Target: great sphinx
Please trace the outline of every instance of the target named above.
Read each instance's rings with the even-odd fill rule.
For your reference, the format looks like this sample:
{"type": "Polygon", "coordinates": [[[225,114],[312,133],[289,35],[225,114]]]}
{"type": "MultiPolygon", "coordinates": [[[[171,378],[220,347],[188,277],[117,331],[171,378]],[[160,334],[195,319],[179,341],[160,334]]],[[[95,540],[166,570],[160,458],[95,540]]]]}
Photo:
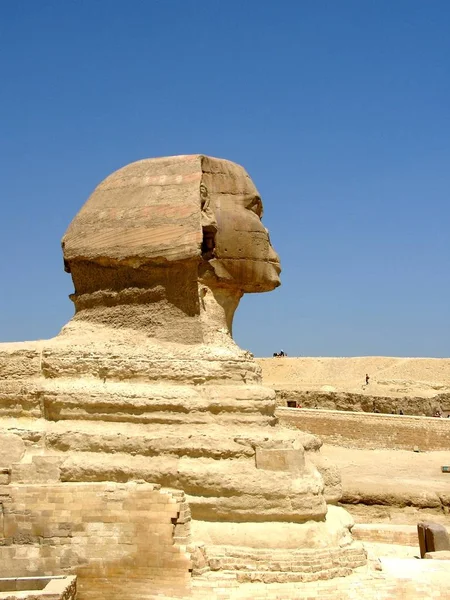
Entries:
{"type": "Polygon", "coordinates": [[[231,338],[233,316],[243,294],[270,291],[280,285],[280,264],[261,219],[263,209],[260,195],[245,170],[233,162],[199,155],[140,160],[117,170],[97,187],[71,223],[62,240],[64,267],[73,279],[75,315],[55,338],[45,341],[0,345],[0,380],[3,463],[9,452],[9,461],[25,482],[125,482],[139,479],[184,492],[192,514],[190,540],[211,547],[270,549],[274,552],[324,550],[331,552],[336,569],[327,575],[342,574],[364,562],[364,552],[352,542],[350,516],[336,505],[340,491],[338,474],[320,459],[320,442],[316,437],[280,427],[275,416],[275,392],[262,386],[260,369],[249,352],[241,350],[231,338]]]}

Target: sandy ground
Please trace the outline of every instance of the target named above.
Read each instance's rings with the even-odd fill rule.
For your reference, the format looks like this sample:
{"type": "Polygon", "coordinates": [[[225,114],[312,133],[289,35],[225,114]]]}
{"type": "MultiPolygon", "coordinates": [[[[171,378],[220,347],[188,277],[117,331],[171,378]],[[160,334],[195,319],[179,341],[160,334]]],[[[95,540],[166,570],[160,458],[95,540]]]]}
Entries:
{"type": "Polygon", "coordinates": [[[432,397],[438,394],[450,393],[450,359],[428,358],[362,357],[349,358],[305,357],[296,358],[287,357],[283,358],[267,358],[257,359],[263,370],[263,383],[271,387],[287,389],[291,387],[301,389],[357,393],[398,397],[408,395],[426,397],[432,397]],[[364,385],[366,372],[370,378],[369,386],[364,385]]]}
{"type": "MultiPolygon", "coordinates": [[[[450,450],[418,453],[402,450],[372,450],[352,449],[328,445],[324,445],[321,450],[322,454],[330,459],[340,470],[345,494],[356,494],[360,492],[366,497],[375,499],[381,491],[387,499],[392,498],[394,504],[404,497],[417,497],[419,505],[422,499],[433,495],[450,497],[450,473],[442,473],[441,466],[450,464],[450,450]]],[[[450,514],[441,507],[418,508],[417,506],[381,506],[376,504],[372,506],[362,505],[346,506],[354,516],[357,522],[376,522],[383,521],[402,524],[416,524],[418,520],[428,515],[434,520],[450,526],[450,514]]]]}

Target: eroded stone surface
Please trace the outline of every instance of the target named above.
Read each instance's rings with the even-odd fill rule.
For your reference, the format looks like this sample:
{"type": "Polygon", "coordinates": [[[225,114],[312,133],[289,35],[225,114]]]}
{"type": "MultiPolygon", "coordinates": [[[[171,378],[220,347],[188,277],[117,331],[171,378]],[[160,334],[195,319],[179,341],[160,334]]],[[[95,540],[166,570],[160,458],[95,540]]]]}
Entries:
{"type": "Polygon", "coordinates": [[[0,434],[0,468],[10,468],[12,464],[21,460],[25,452],[25,446],[24,442],[20,436],[13,434],[0,434]]]}

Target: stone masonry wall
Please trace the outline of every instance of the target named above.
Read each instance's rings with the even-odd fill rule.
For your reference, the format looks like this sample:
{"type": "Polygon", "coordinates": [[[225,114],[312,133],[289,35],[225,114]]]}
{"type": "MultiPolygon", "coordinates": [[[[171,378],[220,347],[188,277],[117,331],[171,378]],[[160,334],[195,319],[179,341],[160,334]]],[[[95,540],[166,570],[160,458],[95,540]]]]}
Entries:
{"type": "Polygon", "coordinates": [[[76,576],[62,576],[51,578],[40,577],[32,578],[0,578],[0,599],[5,600],[76,600],[77,596],[76,576]]]}
{"type": "MultiPolygon", "coordinates": [[[[363,524],[355,524],[352,530],[352,534],[355,539],[364,542],[371,542],[414,547],[418,547],[418,531],[416,525],[405,525],[386,523],[365,523],[363,524]]],[[[450,528],[447,527],[447,530],[450,536],[450,528]]]]}
{"type": "Polygon", "coordinates": [[[181,493],[164,493],[151,484],[132,482],[123,484],[111,483],[78,483],[6,485],[0,487],[0,577],[36,576],[73,574],[78,576],[78,599],[98,600],[103,599],[139,600],[152,597],[158,592],[170,595],[183,595],[189,586],[191,562],[184,546],[174,545],[174,536],[181,521],[189,519],[181,493]]]}
{"type": "Polygon", "coordinates": [[[323,410],[286,408],[278,408],[276,413],[282,424],[289,427],[296,428],[319,436],[325,443],[338,445],[346,447],[365,448],[404,449],[411,450],[416,446],[422,451],[450,450],[450,419],[399,415],[390,415],[323,410]]]}

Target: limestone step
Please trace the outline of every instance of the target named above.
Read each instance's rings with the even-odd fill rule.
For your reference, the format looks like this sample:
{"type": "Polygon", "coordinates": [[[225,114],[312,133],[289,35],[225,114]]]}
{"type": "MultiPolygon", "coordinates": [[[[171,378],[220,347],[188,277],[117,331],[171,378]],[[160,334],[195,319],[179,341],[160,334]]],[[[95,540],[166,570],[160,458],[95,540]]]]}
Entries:
{"type": "Polygon", "coordinates": [[[275,404],[273,391],[258,385],[172,385],[165,383],[134,383],[113,381],[79,379],[60,379],[31,382],[25,386],[21,380],[3,380],[0,392],[0,417],[41,417],[51,421],[66,420],[97,420],[125,422],[202,422],[220,415],[221,419],[240,419],[244,422],[249,422],[253,419],[273,419],[275,404]]]}
{"type": "Polygon", "coordinates": [[[280,548],[275,548],[268,550],[260,550],[253,548],[238,548],[230,546],[205,546],[205,556],[212,572],[219,573],[234,573],[240,583],[251,582],[280,583],[302,581],[312,581],[349,575],[353,569],[366,564],[366,553],[362,546],[357,544],[341,548],[289,550],[280,548]]]}
{"type": "MultiPolygon", "coordinates": [[[[151,458],[166,455],[173,457],[206,458],[226,460],[230,459],[249,458],[254,459],[256,446],[264,446],[268,436],[267,428],[253,424],[244,426],[234,423],[233,427],[223,426],[211,418],[210,423],[194,424],[188,421],[178,424],[150,425],[146,423],[115,422],[76,420],[47,421],[43,419],[28,419],[0,418],[0,426],[1,430],[21,437],[27,448],[27,454],[41,453],[44,448],[48,454],[82,452],[107,455],[124,454],[151,458]]],[[[290,448],[295,434],[289,430],[277,430],[276,441],[278,447],[290,448]]]]}
{"type": "MultiPolygon", "coordinates": [[[[56,423],[51,423],[46,427],[45,444],[50,451],[104,453],[108,454],[125,453],[134,456],[156,457],[169,453],[173,456],[198,458],[199,457],[221,459],[252,457],[255,453],[254,448],[249,443],[239,441],[249,437],[248,427],[242,430],[236,425],[232,432],[227,427],[216,427],[214,423],[207,427],[185,423],[177,425],[155,425],[150,428],[146,425],[129,423],[113,423],[99,422],[93,423],[78,421],[60,421],[56,423]]],[[[254,438],[264,439],[263,432],[255,431],[254,438]]]]}
{"type": "Polygon", "coordinates": [[[332,579],[336,577],[344,577],[350,575],[353,570],[349,567],[336,567],[336,568],[320,570],[312,573],[281,571],[265,572],[267,571],[238,572],[236,576],[239,583],[245,583],[262,582],[267,584],[276,583],[303,582],[310,582],[314,581],[332,579]]]}

